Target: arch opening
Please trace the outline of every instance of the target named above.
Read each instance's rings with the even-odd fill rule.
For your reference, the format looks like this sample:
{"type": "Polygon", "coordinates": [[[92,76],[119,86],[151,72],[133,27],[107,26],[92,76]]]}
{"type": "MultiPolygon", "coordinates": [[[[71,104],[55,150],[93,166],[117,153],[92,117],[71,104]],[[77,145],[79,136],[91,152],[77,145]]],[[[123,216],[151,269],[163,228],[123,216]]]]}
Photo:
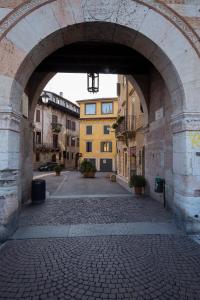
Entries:
{"type": "MultiPolygon", "coordinates": [[[[70,68],[83,71],[94,70],[104,72],[128,74],[140,97],[146,116],[147,130],[145,134],[145,160],[146,174],[149,184],[150,194],[155,197],[153,190],[154,181],[157,170],[166,181],[168,205],[187,223],[193,221],[193,210],[188,203],[189,199],[196,205],[198,198],[193,195],[198,186],[196,180],[192,188],[186,184],[181,190],[177,185],[177,180],[183,183],[189,170],[185,169],[180,171],[177,166],[178,154],[182,162],[187,162],[189,158],[185,157],[186,147],[180,152],[176,143],[179,138],[183,143],[190,140],[185,123],[188,116],[198,119],[194,112],[200,113],[200,109],[195,100],[197,96],[197,87],[191,100],[189,93],[194,84],[198,85],[197,77],[199,68],[199,61],[191,46],[180,33],[169,21],[161,19],[168,29],[172,28],[173,33],[167,35],[165,40],[155,35],[157,29],[152,26],[149,30],[144,21],[143,26],[136,28],[130,23],[126,25],[119,21],[114,22],[94,21],[75,22],[75,24],[60,24],[64,21],[57,18],[61,23],[57,26],[54,19],[52,27],[45,28],[42,39],[39,33],[32,37],[29,44],[20,37],[18,41],[14,40],[13,33],[20,32],[19,23],[9,31],[4,41],[0,41],[3,48],[10,43],[15,44],[10,64],[15,60],[11,71],[9,66],[1,65],[1,85],[5,84],[3,104],[11,108],[11,112],[7,111],[2,117],[15,121],[17,125],[16,138],[19,147],[13,150],[17,161],[11,165],[2,166],[2,170],[7,169],[11,170],[9,175],[16,171],[18,177],[12,180],[17,191],[13,191],[14,198],[12,210],[8,210],[8,215],[3,217],[3,224],[10,224],[10,217],[16,213],[20,204],[22,185],[20,178],[21,174],[30,170],[30,165],[24,158],[30,161],[31,143],[25,143],[32,130],[32,120],[34,111],[39,95],[49,79],[57,72],[62,69],[70,68]],[[22,116],[21,101],[24,94],[29,97],[29,118],[24,120],[22,116]],[[177,48],[174,56],[170,42],[176,37],[183,42],[184,47],[177,48]],[[186,74],[181,71],[192,54],[193,60],[190,71],[186,74]],[[181,64],[182,54],[187,58],[181,64]],[[86,52],[90,48],[90,60],[86,52]],[[104,64],[102,52],[105,51],[104,64]],[[158,160],[158,169],[154,168],[158,160]],[[196,67],[196,71],[192,73],[194,66],[196,67]],[[88,57],[81,57],[82,53],[88,57]],[[19,129],[22,123],[23,130],[19,129]]],[[[8,141],[12,140],[11,129],[12,125],[10,121],[7,129],[9,134],[8,141]]],[[[41,9],[35,13],[39,23],[41,9]]],[[[5,208],[10,200],[10,194],[5,200],[5,208]]],[[[31,21],[31,16],[27,15],[27,20],[31,21]]],[[[194,126],[193,131],[197,131],[197,127],[194,126]]],[[[196,227],[200,225],[195,221],[196,227]]],[[[194,174],[190,174],[190,180],[194,174]]]]}

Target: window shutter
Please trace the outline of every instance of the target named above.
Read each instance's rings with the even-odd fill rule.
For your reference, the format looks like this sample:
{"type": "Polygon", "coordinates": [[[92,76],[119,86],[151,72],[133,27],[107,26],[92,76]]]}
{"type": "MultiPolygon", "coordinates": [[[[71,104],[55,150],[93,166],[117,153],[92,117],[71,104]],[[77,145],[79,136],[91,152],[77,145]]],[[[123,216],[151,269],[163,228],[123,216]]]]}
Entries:
{"type": "Polygon", "coordinates": [[[112,152],[112,142],[109,142],[109,152],[112,152]]]}
{"type": "Polygon", "coordinates": [[[102,142],[100,143],[101,151],[102,152],[104,152],[104,142],[102,142]]]}
{"type": "Polygon", "coordinates": [[[36,122],[40,122],[40,110],[36,110],[36,122]]]}
{"type": "Polygon", "coordinates": [[[120,83],[117,83],[117,96],[119,97],[121,93],[121,87],[120,83]]]}

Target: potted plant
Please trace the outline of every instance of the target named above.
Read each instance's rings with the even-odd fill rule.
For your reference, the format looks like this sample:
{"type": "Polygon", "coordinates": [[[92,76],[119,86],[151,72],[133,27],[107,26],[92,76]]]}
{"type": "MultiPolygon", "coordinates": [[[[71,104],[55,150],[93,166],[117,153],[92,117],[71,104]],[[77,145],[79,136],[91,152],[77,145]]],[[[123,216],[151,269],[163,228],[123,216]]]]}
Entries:
{"type": "Polygon", "coordinates": [[[96,167],[88,160],[84,160],[81,162],[80,169],[81,174],[83,174],[84,178],[94,178],[95,176],[96,171],[96,167]]]}
{"type": "Polygon", "coordinates": [[[118,125],[119,124],[115,123],[113,125],[112,123],[112,128],[115,129],[117,129],[118,125]]]}
{"type": "Polygon", "coordinates": [[[55,170],[56,174],[56,176],[60,176],[61,171],[62,169],[60,165],[56,166],[54,170],[55,170]]]}
{"type": "Polygon", "coordinates": [[[142,194],[143,188],[145,187],[146,183],[146,182],[145,178],[141,175],[135,175],[131,176],[131,178],[129,184],[130,187],[134,187],[135,193],[136,194],[142,194]]]}
{"type": "Polygon", "coordinates": [[[117,119],[117,124],[119,124],[124,120],[124,116],[118,116],[117,119]]]}

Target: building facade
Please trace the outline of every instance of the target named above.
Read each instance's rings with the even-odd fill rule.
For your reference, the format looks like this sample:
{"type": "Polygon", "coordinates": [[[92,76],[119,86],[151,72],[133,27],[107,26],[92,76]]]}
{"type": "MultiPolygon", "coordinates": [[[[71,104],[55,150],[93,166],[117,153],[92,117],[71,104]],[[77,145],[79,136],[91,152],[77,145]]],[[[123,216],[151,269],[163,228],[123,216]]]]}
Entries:
{"type": "Polygon", "coordinates": [[[42,103],[41,97],[36,107],[34,118],[33,147],[33,159],[34,169],[38,169],[41,164],[51,161],[60,163],[62,165],[67,169],[72,169],[77,168],[79,148],[79,115],[80,111],[77,105],[65,99],[60,95],[45,91],[42,93],[48,96],[48,103],[42,103]]]}
{"type": "Polygon", "coordinates": [[[144,116],[143,109],[141,104],[140,99],[134,87],[127,77],[122,75],[118,75],[118,89],[119,109],[117,122],[115,124],[115,130],[117,142],[117,177],[119,182],[127,188],[130,179],[132,175],[145,175],[145,163],[144,156],[145,158],[144,137],[143,127],[144,123],[144,116]]]}
{"type": "Polygon", "coordinates": [[[77,102],[80,106],[80,151],[81,159],[87,159],[94,163],[98,171],[102,171],[107,172],[116,171],[116,144],[115,133],[113,129],[112,130],[112,125],[116,120],[118,109],[118,98],[104,98],[106,99],[102,99],[82,100],[77,102]]]}

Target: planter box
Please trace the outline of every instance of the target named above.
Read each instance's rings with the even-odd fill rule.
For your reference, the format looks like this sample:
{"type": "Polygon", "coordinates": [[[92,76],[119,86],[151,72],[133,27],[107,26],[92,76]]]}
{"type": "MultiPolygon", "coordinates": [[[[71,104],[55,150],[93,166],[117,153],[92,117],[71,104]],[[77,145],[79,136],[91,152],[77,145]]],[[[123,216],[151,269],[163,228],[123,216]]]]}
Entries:
{"type": "Polygon", "coordinates": [[[137,195],[141,195],[143,191],[143,187],[134,187],[135,194],[137,195]]]}
{"type": "Polygon", "coordinates": [[[83,172],[83,177],[86,178],[94,178],[95,176],[95,172],[85,172],[84,174],[83,172]]]}

